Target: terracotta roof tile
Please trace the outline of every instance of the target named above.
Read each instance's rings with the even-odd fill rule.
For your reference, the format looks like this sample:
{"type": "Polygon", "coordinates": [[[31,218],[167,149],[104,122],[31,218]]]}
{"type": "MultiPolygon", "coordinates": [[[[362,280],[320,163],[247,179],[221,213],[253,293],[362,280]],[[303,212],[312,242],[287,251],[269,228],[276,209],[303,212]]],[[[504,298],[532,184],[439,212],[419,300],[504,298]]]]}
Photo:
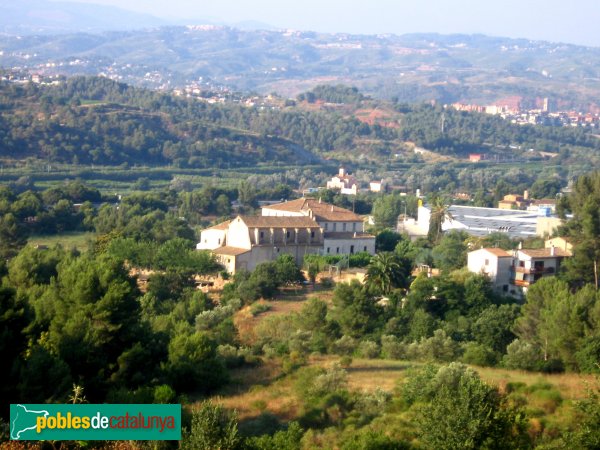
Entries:
{"type": "Polygon", "coordinates": [[[362,218],[357,214],[349,210],[337,206],[322,202],[316,199],[308,198],[303,198],[264,207],[267,209],[292,212],[304,212],[308,215],[310,210],[316,220],[334,222],[362,222],[362,218]]]}
{"type": "Polygon", "coordinates": [[[554,255],[551,254],[552,250],[551,248],[535,249],[524,249],[518,250],[522,253],[533,258],[540,258],[563,257],[568,257],[573,255],[569,252],[555,246],[554,251],[554,255]]]}
{"type": "Polygon", "coordinates": [[[228,220],[207,228],[204,230],[227,230],[231,221],[232,220],[228,220]]]}
{"type": "Polygon", "coordinates": [[[484,250],[498,257],[511,257],[512,255],[508,252],[505,250],[498,248],[485,248],[481,250],[484,250]]]}
{"type": "Polygon", "coordinates": [[[235,256],[249,252],[250,250],[246,249],[228,246],[222,246],[224,247],[220,247],[213,250],[213,253],[218,254],[231,256],[235,256]]]}
{"type": "Polygon", "coordinates": [[[316,228],[320,228],[317,222],[309,217],[303,216],[246,216],[238,216],[248,227],[259,228],[316,228]]]}

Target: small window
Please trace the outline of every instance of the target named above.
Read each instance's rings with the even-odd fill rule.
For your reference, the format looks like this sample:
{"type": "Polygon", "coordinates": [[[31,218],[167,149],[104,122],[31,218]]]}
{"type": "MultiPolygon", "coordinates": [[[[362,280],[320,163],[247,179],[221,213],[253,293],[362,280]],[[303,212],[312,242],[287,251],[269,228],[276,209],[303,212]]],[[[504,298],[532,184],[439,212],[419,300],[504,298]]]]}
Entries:
{"type": "Polygon", "coordinates": [[[289,238],[290,236],[290,231],[287,231],[286,233],[286,237],[289,238]]]}
{"type": "Polygon", "coordinates": [[[507,285],[503,285],[503,290],[504,292],[508,292],[508,290],[509,286],[507,285]]]}
{"type": "Polygon", "coordinates": [[[485,259],[484,263],[487,267],[489,264],[489,259],[485,259]]]}
{"type": "Polygon", "coordinates": [[[311,238],[314,238],[315,236],[315,232],[313,231],[311,231],[311,238]]]}
{"type": "Polygon", "coordinates": [[[327,248],[327,252],[329,255],[330,251],[330,247],[327,248]]]}
{"type": "Polygon", "coordinates": [[[347,224],[345,223],[343,223],[343,231],[346,231],[347,224]]]}
{"type": "Polygon", "coordinates": [[[218,242],[218,244],[221,244],[221,240],[219,237],[218,242]]]}
{"type": "Polygon", "coordinates": [[[260,233],[260,237],[261,239],[264,238],[264,233],[262,230],[260,233]]]}
{"type": "Polygon", "coordinates": [[[333,223],[333,231],[336,231],[337,225],[336,223],[333,223]]]}
{"type": "Polygon", "coordinates": [[[352,226],[352,231],[356,231],[356,223],[353,223],[352,226]]]}
{"type": "Polygon", "coordinates": [[[340,248],[338,246],[336,249],[336,253],[339,254],[339,252],[340,248]]]}
{"type": "Polygon", "coordinates": [[[354,245],[351,245],[350,248],[350,253],[353,254],[354,254],[354,245]]]}
{"type": "Polygon", "coordinates": [[[328,225],[329,225],[326,221],[325,226],[325,230],[328,230],[328,225]]]}
{"type": "Polygon", "coordinates": [[[366,253],[367,249],[367,246],[364,246],[364,250],[366,253]]]}

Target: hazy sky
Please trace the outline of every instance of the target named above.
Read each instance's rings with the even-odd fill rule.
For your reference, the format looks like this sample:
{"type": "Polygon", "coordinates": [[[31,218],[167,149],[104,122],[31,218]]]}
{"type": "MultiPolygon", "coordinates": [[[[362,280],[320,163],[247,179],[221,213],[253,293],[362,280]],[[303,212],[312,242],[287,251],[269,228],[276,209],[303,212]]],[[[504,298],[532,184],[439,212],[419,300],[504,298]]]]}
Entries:
{"type": "Polygon", "coordinates": [[[251,20],[263,22],[276,27],[329,32],[344,32],[370,34],[381,33],[438,32],[443,33],[480,33],[498,36],[519,37],[600,46],[600,2],[596,0],[580,0],[574,3],[567,0],[355,0],[238,0],[70,0],[81,2],[107,4],[164,17],[188,19],[190,23],[203,19],[232,23],[251,20]]]}

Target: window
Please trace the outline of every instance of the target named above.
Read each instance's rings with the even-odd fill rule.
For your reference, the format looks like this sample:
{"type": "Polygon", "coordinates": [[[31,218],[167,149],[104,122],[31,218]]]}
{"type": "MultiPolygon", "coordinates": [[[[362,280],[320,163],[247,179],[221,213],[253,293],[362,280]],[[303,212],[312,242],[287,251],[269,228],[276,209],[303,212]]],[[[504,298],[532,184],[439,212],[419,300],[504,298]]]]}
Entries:
{"type": "Polygon", "coordinates": [[[347,224],[345,223],[343,223],[343,231],[346,231],[346,228],[347,224]]]}
{"type": "Polygon", "coordinates": [[[311,238],[314,238],[315,236],[315,232],[313,231],[311,231],[311,238]]]}
{"type": "Polygon", "coordinates": [[[339,254],[339,252],[340,248],[338,246],[336,249],[336,253],[339,254]]]}
{"type": "Polygon", "coordinates": [[[264,233],[262,230],[260,233],[260,237],[261,239],[264,238],[264,233]]]}
{"type": "Polygon", "coordinates": [[[352,231],[356,231],[356,223],[353,223],[352,226],[352,231]]]}
{"type": "Polygon", "coordinates": [[[488,266],[489,264],[489,259],[485,259],[484,264],[484,265],[488,266]]]}
{"type": "Polygon", "coordinates": [[[290,236],[290,231],[287,231],[286,233],[286,237],[289,238],[290,236]]]}
{"type": "Polygon", "coordinates": [[[329,255],[330,251],[330,247],[327,247],[327,252],[329,255]]]}
{"type": "Polygon", "coordinates": [[[325,225],[325,229],[327,232],[328,228],[328,224],[329,225],[326,221],[325,225]]]}
{"type": "Polygon", "coordinates": [[[367,249],[367,246],[364,246],[364,250],[366,253],[367,249]]]}
{"type": "Polygon", "coordinates": [[[221,244],[221,240],[219,237],[218,242],[219,246],[221,244]]]}
{"type": "Polygon", "coordinates": [[[503,285],[503,290],[504,292],[508,292],[508,287],[510,286],[506,285],[503,285]]]}
{"type": "Polygon", "coordinates": [[[350,248],[350,253],[353,254],[354,252],[354,245],[351,245],[350,248]]]}
{"type": "Polygon", "coordinates": [[[333,223],[333,231],[336,231],[337,225],[336,223],[333,223]]]}

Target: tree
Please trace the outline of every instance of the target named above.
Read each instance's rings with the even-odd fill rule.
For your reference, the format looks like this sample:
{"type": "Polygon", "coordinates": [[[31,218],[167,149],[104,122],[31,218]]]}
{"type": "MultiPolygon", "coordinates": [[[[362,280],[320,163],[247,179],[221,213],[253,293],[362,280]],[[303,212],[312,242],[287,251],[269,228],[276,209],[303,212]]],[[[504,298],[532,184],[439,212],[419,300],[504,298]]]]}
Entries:
{"type": "Polygon", "coordinates": [[[385,195],[378,198],[374,203],[372,211],[375,223],[378,228],[390,228],[395,229],[399,216],[403,210],[403,203],[407,200],[402,200],[399,196],[393,195],[385,195]]]}
{"type": "Polygon", "coordinates": [[[335,289],[333,298],[334,308],[331,313],[334,320],[339,323],[342,334],[357,338],[362,337],[369,333],[374,331],[380,322],[382,311],[380,307],[376,304],[376,300],[370,295],[366,291],[363,287],[357,280],[353,280],[350,284],[344,283],[338,284],[335,289]]]}
{"type": "Polygon", "coordinates": [[[402,264],[400,258],[391,252],[378,253],[373,257],[367,269],[366,280],[366,285],[375,292],[383,295],[387,295],[394,289],[407,286],[407,282],[410,268],[402,264]]]}
{"type": "Polygon", "coordinates": [[[445,204],[444,200],[439,196],[434,198],[431,203],[430,220],[428,235],[428,239],[432,242],[438,242],[442,234],[442,225],[447,220],[451,222],[453,219],[452,215],[449,211],[449,205],[445,204]]]}
{"type": "Polygon", "coordinates": [[[454,363],[449,366],[440,368],[436,376],[437,388],[430,402],[422,408],[419,415],[420,435],[423,442],[427,447],[441,450],[468,449],[520,449],[530,447],[525,418],[520,412],[508,406],[505,399],[496,389],[483,382],[475,372],[454,363]]]}
{"type": "Polygon", "coordinates": [[[468,238],[468,234],[464,231],[452,230],[444,235],[439,242],[438,245],[433,248],[432,254],[435,266],[446,272],[464,267],[467,261],[467,247],[466,242],[468,238]]]}
{"type": "Polygon", "coordinates": [[[531,344],[538,348],[542,351],[544,361],[548,360],[549,356],[549,345],[552,338],[551,332],[545,320],[554,303],[560,302],[569,297],[569,292],[568,285],[555,277],[544,277],[528,289],[526,301],[521,310],[522,316],[517,319],[515,326],[515,331],[518,337],[523,341],[531,344]]]}
{"type": "Polygon", "coordinates": [[[573,214],[573,219],[566,223],[561,232],[571,237],[574,247],[573,257],[568,259],[564,264],[565,272],[565,278],[573,285],[580,286],[584,283],[593,283],[597,290],[599,286],[600,240],[600,172],[595,172],[591,174],[579,177],[566,201],[569,209],[573,214]]]}
{"type": "Polygon", "coordinates": [[[402,236],[394,231],[388,230],[384,230],[376,235],[376,252],[389,252],[394,251],[398,243],[402,240],[402,236]]]}
{"type": "Polygon", "coordinates": [[[168,370],[171,380],[171,384],[177,389],[198,389],[207,392],[227,382],[227,374],[223,364],[217,355],[215,342],[202,333],[197,332],[191,335],[179,334],[173,338],[169,344],[168,353],[168,370]]]}
{"type": "Polygon", "coordinates": [[[193,413],[190,431],[184,430],[180,448],[184,450],[233,450],[241,448],[242,441],[238,432],[237,417],[228,413],[221,405],[215,405],[210,401],[206,401],[201,404],[199,409],[193,413]]]}
{"type": "Polygon", "coordinates": [[[16,255],[21,248],[26,244],[27,231],[26,230],[11,212],[0,217],[0,259],[7,259],[16,255]]]}

